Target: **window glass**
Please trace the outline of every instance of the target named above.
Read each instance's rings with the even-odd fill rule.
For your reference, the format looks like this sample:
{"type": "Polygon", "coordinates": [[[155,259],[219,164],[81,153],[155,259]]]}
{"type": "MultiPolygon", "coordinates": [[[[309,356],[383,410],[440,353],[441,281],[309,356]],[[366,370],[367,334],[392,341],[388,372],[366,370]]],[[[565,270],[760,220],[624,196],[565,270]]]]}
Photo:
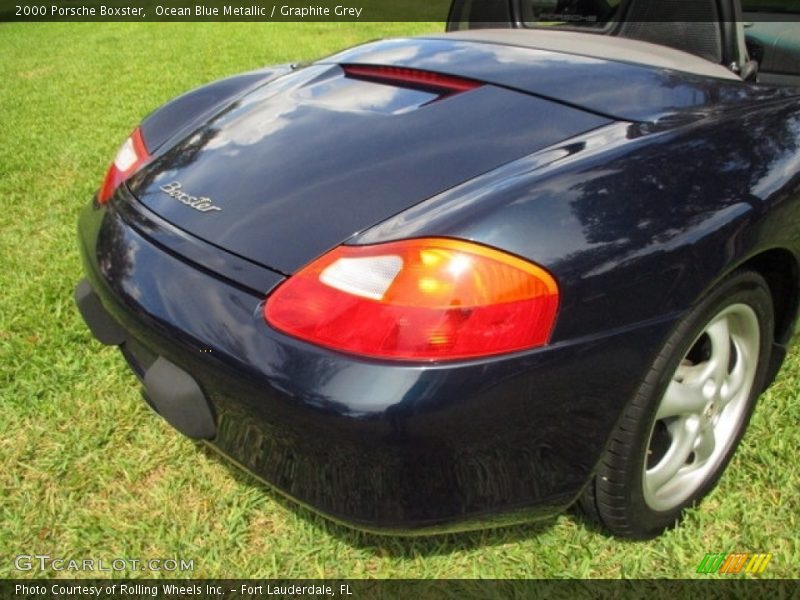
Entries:
{"type": "Polygon", "coordinates": [[[621,0],[521,0],[520,5],[523,20],[527,26],[554,26],[574,28],[579,27],[604,28],[615,15],[621,0]]]}

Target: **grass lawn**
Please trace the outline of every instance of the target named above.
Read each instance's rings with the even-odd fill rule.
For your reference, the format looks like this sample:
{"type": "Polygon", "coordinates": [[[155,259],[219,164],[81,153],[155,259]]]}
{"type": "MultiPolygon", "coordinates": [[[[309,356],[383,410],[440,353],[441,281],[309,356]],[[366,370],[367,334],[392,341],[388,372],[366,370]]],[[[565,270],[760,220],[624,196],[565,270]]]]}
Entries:
{"type": "MultiPolygon", "coordinates": [[[[203,577],[585,577],[691,577],[706,552],[757,551],[775,554],[763,577],[798,577],[800,561],[800,473],[797,449],[800,445],[800,353],[794,351],[775,385],[762,398],[743,445],[717,489],[678,529],[647,543],[620,542],[597,532],[572,514],[528,526],[430,538],[402,539],[361,534],[332,524],[279,498],[244,474],[235,473],[151,414],[139,397],[139,386],[118,352],[95,343],[72,305],[72,290],[82,274],[74,235],[78,211],[91,197],[119,143],[146,113],[175,94],[219,77],[273,63],[314,58],[370,38],[436,30],[431,24],[8,24],[0,25],[0,378],[0,578],[56,574],[14,571],[13,556],[36,553],[70,558],[193,558],[195,569],[179,575],[203,577]]],[[[141,577],[154,574],[136,571],[117,575],[141,577]]]]}

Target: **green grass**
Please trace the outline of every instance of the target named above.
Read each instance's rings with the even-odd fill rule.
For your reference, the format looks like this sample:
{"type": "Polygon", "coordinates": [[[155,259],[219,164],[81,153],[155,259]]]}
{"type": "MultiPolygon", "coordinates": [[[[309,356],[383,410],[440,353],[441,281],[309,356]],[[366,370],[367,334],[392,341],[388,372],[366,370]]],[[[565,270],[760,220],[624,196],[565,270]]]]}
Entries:
{"type": "Polygon", "coordinates": [[[32,576],[13,570],[13,556],[24,554],[100,559],[177,557],[195,560],[194,576],[212,577],[690,577],[706,552],[769,551],[775,554],[764,576],[797,577],[800,560],[800,526],[797,505],[800,477],[796,450],[800,445],[800,354],[793,352],[776,384],[762,399],[744,443],[718,488],[678,529],[647,543],[626,543],[604,536],[570,513],[541,524],[433,538],[399,539],[361,534],[330,523],[278,498],[248,477],[230,470],[151,414],[139,397],[138,385],[117,352],[94,343],[72,305],[72,290],[81,273],[75,238],[76,215],[95,190],[116,147],[146,112],[178,93],[218,77],[272,63],[317,57],[370,38],[435,30],[431,24],[24,24],[0,25],[0,351],[0,577],[32,576]]]}

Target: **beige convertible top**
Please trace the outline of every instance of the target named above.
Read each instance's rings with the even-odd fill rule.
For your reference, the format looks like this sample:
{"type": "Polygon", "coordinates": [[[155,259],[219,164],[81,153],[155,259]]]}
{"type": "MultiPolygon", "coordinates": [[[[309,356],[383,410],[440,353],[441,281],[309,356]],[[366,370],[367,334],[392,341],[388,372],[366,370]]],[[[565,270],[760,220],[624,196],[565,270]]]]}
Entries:
{"type": "Polygon", "coordinates": [[[453,32],[435,36],[422,36],[428,38],[458,40],[507,45],[572,54],[607,60],[631,63],[675,70],[702,76],[741,81],[738,76],[723,66],[686,52],[664,46],[631,39],[592,33],[550,30],[543,28],[529,29],[481,29],[453,32]]]}

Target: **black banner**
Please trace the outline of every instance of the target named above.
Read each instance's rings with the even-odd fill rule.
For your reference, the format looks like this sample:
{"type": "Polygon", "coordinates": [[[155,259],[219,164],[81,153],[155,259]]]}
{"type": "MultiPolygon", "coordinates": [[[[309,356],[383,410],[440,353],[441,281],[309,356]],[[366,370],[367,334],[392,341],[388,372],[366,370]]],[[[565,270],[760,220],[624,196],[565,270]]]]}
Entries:
{"type": "Polygon", "coordinates": [[[276,1],[266,0],[124,0],[0,0],[0,21],[252,21],[270,22],[293,21],[352,21],[375,22],[398,21],[446,21],[451,0],[280,0],[276,1]]]}
{"type": "Polygon", "coordinates": [[[698,580],[173,580],[61,580],[0,580],[0,597],[33,600],[85,600],[97,598],[116,600],[177,599],[219,600],[262,599],[337,598],[341,600],[384,599],[437,600],[543,598],[646,598],[650,600],[685,597],[720,598],[768,598],[785,599],[800,598],[800,580],[766,580],[753,578],[698,580]]]}
{"type": "MultiPolygon", "coordinates": [[[[473,20],[480,20],[486,25],[507,25],[511,14],[519,14],[516,18],[525,21],[559,22],[573,25],[601,23],[607,17],[583,10],[579,2],[566,3],[558,11],[528,10],[522,1],[513,12],[508,12],[515,0],[429,0],[0,0],[0,21],[204,21],[208,22],[245,21],[271,22],[292,21],[435,22],[447,22],[451,4],[454,4],[454,14],[473,20]]],[[[800,8],[786,0],[777,0],[767,5],[757,3],[745,4],[747,21],[797,21],[800,17],[800,8]]],[[[715,13],[706,15],[701,11],[674,13],[667,11],[646,11],[628,16],[628,20],[662,22],[673,21],[670,15],[679,14],[675,21],[718,19],[715,13]]]]}

